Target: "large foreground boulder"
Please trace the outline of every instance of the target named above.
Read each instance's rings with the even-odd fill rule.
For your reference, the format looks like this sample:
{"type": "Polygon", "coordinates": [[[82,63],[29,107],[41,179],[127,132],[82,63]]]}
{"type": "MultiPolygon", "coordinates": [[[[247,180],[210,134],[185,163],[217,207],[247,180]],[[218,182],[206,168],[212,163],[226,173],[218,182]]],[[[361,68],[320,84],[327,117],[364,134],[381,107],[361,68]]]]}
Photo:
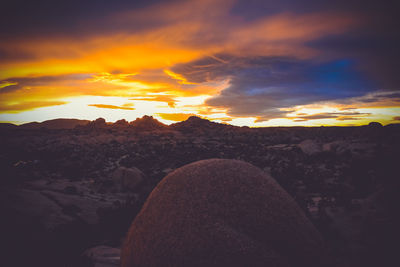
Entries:
{"type": "Polygon", "coordinates": [[[234,160],[211,159],[196,162],[177,169],[164,178],[152,192],[130,228],[122,250],[121,260],[123,267],[138,266],[296,266],[328,266],[326,250],[321,236],[291,197],[269,176],[259,169],[245,162],[234,160]]]}

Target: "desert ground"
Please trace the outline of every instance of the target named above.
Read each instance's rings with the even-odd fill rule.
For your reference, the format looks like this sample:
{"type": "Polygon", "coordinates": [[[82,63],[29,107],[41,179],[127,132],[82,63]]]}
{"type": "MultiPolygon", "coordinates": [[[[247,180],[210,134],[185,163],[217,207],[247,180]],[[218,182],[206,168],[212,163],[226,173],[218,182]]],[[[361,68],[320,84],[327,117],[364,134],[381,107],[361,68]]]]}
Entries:
{"type": "Polygon", "coordinates": [[[355,127],[279,127],[259,128],[239,127],[211,122],[196,117],[168,126],[161,123],[151,117],[146,116],[131,122],[123,120],[113,123],[106,123],[103,118],[94,121],[58,120],[20,125],[0,124],[0,162],[1,170],[0,189],[2,266],[119,266],[119,250],[130,225],[154,187],[169,173],[180,167],[198,160],[216,158],[237,159],[251,163],[273,177],[293,198],[324,237],[333,256],[335,266],[394,266],[398,239],[399,234],[398,205],[400,199],[398,167],[400,156],[400,124],[382,126],[378,123],[355,127]]]}

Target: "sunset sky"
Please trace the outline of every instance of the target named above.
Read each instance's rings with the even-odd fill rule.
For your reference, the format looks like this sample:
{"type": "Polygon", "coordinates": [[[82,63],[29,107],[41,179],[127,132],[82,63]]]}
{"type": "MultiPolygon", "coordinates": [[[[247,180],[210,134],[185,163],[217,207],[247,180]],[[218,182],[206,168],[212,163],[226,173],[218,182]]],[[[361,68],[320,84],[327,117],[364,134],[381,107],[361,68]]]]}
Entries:
{"type": "Polygon", "coordinates": [[[0,121],[19,124],[27,122],[61,118],[95,119],[101,117],[111,122],[121,119],[131,121],[144,115],[151,115],[167,124],[183,120],[192,115],[197,115],[214,121],[247,126],[344,125],[362,125],[374,120],[384,124],[400,122],[400,40],[397,1],[345,0],[330,1],[314,0],[191,0],[187,1],[69,0],[52,1],[48,0],[29,1],[7,0],[2,5],[0,20],[0,121]]]}

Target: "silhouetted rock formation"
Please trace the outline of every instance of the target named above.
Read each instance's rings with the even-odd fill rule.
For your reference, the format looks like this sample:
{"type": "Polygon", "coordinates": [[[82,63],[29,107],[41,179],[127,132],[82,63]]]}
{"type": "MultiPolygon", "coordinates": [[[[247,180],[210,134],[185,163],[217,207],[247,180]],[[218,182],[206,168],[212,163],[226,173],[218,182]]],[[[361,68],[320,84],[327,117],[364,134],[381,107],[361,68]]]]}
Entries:
{"type": "Polygon", "coordinates": [[[92,129],[99,129],[106,128],[107,126],[106,122],[104,118],[99,118],[87,124],[87,128],[92,129]]]}
{"type": "Polygon", "coordinates": [[[11,123],[0,123],[0,128],[1,130],[6,129],[11,129],[15,128],[19,127],[11,123]]]}
{"type": "Polygon", "coordinates": [[[198,134],[211,131],[215,131],[228,129],[235,128],[239,128],[239,127],[213,122],[206,119],[203,119],[195,116],[191,116],[185,121],[180,122],[173,124],[169,125],[172,129],[187,133],[196,133],[198,134]]]}
{"type": "Polygon", "coordinates": [[[177,169],[162,180],[152,192],[130,228],[121,256],[122,267],[141,266],[306,266],[327,266],[325,248],[321,236],[290,196],[268,175],[252,165],[242,161],[232,160],[211,159],[196,162],[177,169]]]}
{"type": "Polygon", "coordinates": [[[370,122],[368,125],[369,127],[374,128],[382,128],[383,126],[381,123],[377,122],[370,122]]]}
{"type": "Polygon", "coordinates": [[[19,126],[19,128],[28,129],[40,129],[41,127],[41,123],[37,122],[29,122],[31,123],[26,123],[19,126]]]}
{"type": "Polygon", "coordinates": [[[40,123],[36,122],[33,122],[29,123],[20,125],[21,128],[28,129],[42,129],[40,128],[49,129],[72,129],[76,127],[77,126],[82,126],[86,125],[90,122],[89,120],[69,119],[52,119],[54,120],[50,120],[44,121],[40,123]]]}
{"type": "Polygon", "coordinates": [[[135,129],[140,130],[148,131],[155,130],[159,130],[166,129],[168,126],[162,123],[150,116],[149,116],[146,115],[141,118],[138,118],[134,121],[130,122],[130,125],[134,127],[135,129]]]}
{"type": "Polygon", "coordinates": [[[129,123],[124,119],[120,119],[122,120],[119,120],[114,123],[113,123],[112,127],[116,129],[124,129],[128,127],[129,127],[129,123]]]}

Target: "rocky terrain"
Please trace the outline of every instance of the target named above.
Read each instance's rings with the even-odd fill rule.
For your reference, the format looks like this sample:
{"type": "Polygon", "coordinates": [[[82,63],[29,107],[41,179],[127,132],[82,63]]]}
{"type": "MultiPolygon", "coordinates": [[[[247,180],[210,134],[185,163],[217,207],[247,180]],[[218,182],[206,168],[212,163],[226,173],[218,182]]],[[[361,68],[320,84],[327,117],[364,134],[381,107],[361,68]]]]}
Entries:
{"type": "Polygon", "coordinates": [[[217,158],[240,159],[253,164],[271,175],[296,201],[324,236],[334,256],[336,266],[394,266],[397,258],[396,252],[399,233],[398,203],[400,203],[398,166],[400,157],[400,125],[383,126],[377,123],[356,127],[286,127],[258,128],[238,127],[215,123],[196,117],[168,126],[148,116],[131,122],[123,120],[108,125],[103,118],[91,122],[76,120],[57,120],[22,125],[0,124],[0,168],[1,256],[2,266],[118,266],[120,245],[132,221],[151,191],[164,176],[180,166],[202,159],[217,158]]]}

